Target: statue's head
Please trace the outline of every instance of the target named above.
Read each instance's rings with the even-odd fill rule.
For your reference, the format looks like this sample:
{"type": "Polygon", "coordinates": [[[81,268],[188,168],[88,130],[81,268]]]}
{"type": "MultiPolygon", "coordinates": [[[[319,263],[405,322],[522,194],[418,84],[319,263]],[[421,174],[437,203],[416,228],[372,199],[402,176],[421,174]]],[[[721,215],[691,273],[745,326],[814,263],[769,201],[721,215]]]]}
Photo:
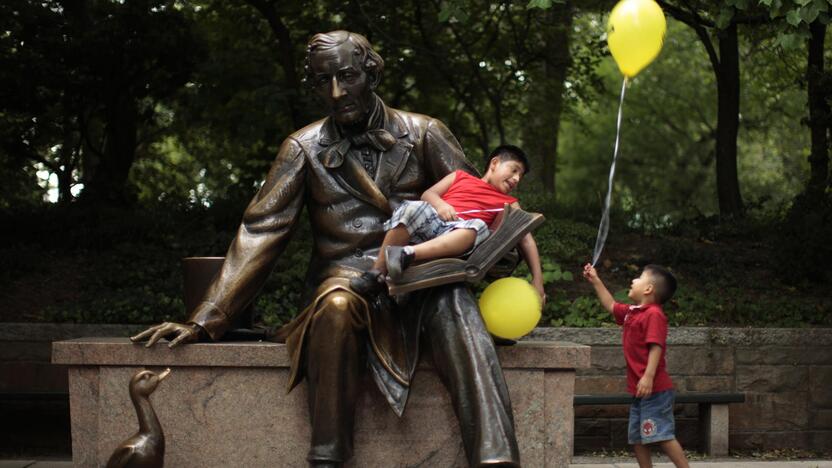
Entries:
{"type": "Polygon", "coordinates": [[[344,126],[350,126],[364,122],[369,114],[373,100],[373,91],[380,82],[384,65],[383,59],[373,50],[368,40],[359,34],[339,30],[327,33],[319,33],[312,37],[308,44],[305,68],[307,82],[326,105],[335,121],[344,126]]]}

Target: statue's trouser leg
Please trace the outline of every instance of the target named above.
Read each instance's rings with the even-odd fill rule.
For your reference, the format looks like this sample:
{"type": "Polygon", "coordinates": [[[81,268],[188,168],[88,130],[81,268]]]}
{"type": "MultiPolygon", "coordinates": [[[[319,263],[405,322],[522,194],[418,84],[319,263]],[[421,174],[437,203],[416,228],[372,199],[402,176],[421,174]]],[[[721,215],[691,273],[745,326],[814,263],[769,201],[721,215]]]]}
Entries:
{"type": "Polygon", "coordinates": [[[426,313],[424,327],[432,352],[438,374],[449,391],[460,426],[462,438],[470,466],[474,467],[496,464],[507,466],[519,466],[519,456],[509,395],[494,345],[483,323],[474,298],[466,286],[457,284],[439,288],[426,294],[423,306],[426,313]]]}
{"type": "Polygon", "coordinates": [[[353,437],[354,417],[362,370],[366,368],[364,351],[365,347],[366,325],[364,321],[364,306],[355,296],[343,291],[335,291],[320,300],[318,307],[314,313],[307,337],[305,352],[305,373],[307,381],[310,420],[312,430],[310,451],[308,457],[309,462],[321,461],[344,462],[351,457],[353,449],[353,437]]]}

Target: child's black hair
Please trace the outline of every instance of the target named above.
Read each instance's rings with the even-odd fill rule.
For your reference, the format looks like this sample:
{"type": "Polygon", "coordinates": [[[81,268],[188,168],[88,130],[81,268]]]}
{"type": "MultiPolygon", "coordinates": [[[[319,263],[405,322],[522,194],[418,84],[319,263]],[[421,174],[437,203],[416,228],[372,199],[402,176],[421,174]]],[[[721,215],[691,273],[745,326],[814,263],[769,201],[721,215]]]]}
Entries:
{"type": "Polygon", "coordinates": [[[674,275],[667,269],[659,265],[654,264],[650,264],[644,267],[644,271],[648,272],[652,278],[653,282],[656,300],[661,304],[663,304],[672,298],[677,288],[677,281],[674,275]]]}
{"type": "Polygon", "coordinates": [[[492,159],[496,157],[502,162],[511,160],[520,162],[524,167],[524,175],[530,171],[530,163],[524,151],[520,148],[514,145],[507,145],[500,145],[493,150],[487,159],[486,164],[486,171],[492,159]]]}

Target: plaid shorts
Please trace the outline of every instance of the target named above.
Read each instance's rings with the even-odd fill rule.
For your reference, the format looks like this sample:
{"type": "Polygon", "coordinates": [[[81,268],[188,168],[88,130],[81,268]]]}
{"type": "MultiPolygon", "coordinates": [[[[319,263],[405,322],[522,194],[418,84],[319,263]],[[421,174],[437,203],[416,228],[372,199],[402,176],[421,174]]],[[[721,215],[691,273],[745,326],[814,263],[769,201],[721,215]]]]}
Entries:
{"type": "Polygon", "coordinates": [[[421,243],[437,237],[456,229],[473,229],[476,233],[476,238],[472,250],[488,237],[490,232],[485,222],[480,219],[476,219],[453,221],[445,221],[441,219],[436,211],[427,201],[404,201],[394,212],[389,220],[384,223],[384,230],[388,231],[402,224],[411,236],[412,243],[421,243]]]}

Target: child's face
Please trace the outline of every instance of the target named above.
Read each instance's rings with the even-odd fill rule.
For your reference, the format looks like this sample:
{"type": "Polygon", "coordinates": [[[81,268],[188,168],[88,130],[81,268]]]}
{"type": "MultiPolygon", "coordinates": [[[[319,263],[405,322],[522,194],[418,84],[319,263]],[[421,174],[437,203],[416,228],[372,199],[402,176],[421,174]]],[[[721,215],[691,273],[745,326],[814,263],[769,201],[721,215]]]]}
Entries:
{"type": "Polygon", "coordinates": [[[630,288],[628,292],[628,297],[639,304],[647,295],[652,294],[653,288],[652,278],[649,272],[643,271],[640,276],[632,280],[630,288]]]}
{"type": "Polygon", "coordinates": [[[513,160],[501,161],[496,157],[491,160],[486,176],[486,181],[502,193],[507,194],[514,190],[519,183],[523,176],[525,168],[521,162],[513,160]]]}

